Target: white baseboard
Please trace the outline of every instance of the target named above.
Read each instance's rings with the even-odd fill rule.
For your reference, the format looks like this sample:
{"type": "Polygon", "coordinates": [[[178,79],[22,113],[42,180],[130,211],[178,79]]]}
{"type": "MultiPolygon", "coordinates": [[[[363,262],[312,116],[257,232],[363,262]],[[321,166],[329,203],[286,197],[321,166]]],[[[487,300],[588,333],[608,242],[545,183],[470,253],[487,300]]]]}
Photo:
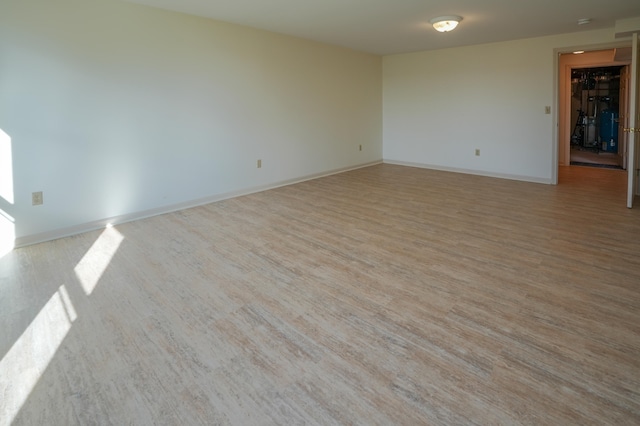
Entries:
{"type": "Polygon", "coordinates": [[[99,229],[103,229],[108,225],[115,225],[199,206],[236,197],[242,196],[277,188],[323,177],[371,166],[382,163],[381,161],[367,163],[304,176],[302,177],[280,181],[272,184],[264,185],[233,191],[162,207],[118,216],[101,219],[73,226],[16,238],[15,243],[15,248],[53,240],[99,229]]]}
{"type": "Polygon", "coordinates": [[[476,170],[467,169],[450,167],[426,164],[391,160],[385,159],[382,163],[421,168],[443,171],[467,174],[506,179],[536,183],[547,184],[552,184],[552,180],[549,178],[542,178],[530,176],[499,173],[476,170]]]}

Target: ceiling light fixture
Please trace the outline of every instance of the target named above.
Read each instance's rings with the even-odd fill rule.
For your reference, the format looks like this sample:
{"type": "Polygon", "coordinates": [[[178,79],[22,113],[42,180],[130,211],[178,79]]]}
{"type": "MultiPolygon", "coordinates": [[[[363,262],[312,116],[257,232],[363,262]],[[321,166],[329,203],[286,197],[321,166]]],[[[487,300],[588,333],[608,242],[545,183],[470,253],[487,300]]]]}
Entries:
{"type": "Polygon", "coordinates": [[[582,18],[577,21],[578,26],[579,25],[584,25],[589,24],[591,23],[591,19],[587,18],[582,18]]]}
{"type": "Polygon", "coordinates": [[[575,51],[572,53],[578,55],[578,54],[582,54],[586,51],[582,50],[579,50],[575,51]]]}
{"type": "Polygon", "coordinates": [[[456,28],[459,23],[463,18],[459,16],[450,15],[452,16],[443,16],[434,18],[429,21],[437,31],[442,32],[447,32],[451,31],[456,28]]]}

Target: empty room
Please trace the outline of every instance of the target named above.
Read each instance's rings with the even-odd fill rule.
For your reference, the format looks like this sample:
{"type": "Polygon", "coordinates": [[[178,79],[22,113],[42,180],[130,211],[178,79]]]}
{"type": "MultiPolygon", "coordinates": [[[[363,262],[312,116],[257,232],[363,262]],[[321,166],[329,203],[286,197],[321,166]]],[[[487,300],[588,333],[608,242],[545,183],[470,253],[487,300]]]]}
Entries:
{"type": "Polygon", "coordinates": [[[0,5],[0,425],[298,425],[476,425],[640,425],[640,66],[640,4],[628,0],[535,2],[446,0],[129,0],[1,0],[0,5]]]}

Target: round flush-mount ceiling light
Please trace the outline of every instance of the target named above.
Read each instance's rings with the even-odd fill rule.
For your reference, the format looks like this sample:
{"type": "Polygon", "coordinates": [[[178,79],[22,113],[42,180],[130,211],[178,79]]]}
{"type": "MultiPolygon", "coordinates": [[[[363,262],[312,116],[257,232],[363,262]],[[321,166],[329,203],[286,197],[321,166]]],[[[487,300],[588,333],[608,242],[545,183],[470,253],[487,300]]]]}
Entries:
{"type": "Polygon", "coordinates": [[[453,15],[447,16],[442,16],[434,18],[429,21],[437,31],[442,32],[447,32],[451,31],[456,28],[459,23],[462,19],[462,17],[453,15]]]}

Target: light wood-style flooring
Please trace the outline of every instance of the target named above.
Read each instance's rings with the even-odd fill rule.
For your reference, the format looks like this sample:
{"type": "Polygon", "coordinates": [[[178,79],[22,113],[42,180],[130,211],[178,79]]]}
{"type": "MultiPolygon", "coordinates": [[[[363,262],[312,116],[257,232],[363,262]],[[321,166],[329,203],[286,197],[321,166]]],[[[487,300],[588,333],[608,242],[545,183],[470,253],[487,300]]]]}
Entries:
{"type": "Polygon", "coordinates": [[[32,425],[271,424],[453,425],[640,425],[640,208],[625,208],[625,172],[577,167],[561,168],[560,185],[552,186],[383,164],[15,250],[0,259],[0,424],[32,425]]]}

